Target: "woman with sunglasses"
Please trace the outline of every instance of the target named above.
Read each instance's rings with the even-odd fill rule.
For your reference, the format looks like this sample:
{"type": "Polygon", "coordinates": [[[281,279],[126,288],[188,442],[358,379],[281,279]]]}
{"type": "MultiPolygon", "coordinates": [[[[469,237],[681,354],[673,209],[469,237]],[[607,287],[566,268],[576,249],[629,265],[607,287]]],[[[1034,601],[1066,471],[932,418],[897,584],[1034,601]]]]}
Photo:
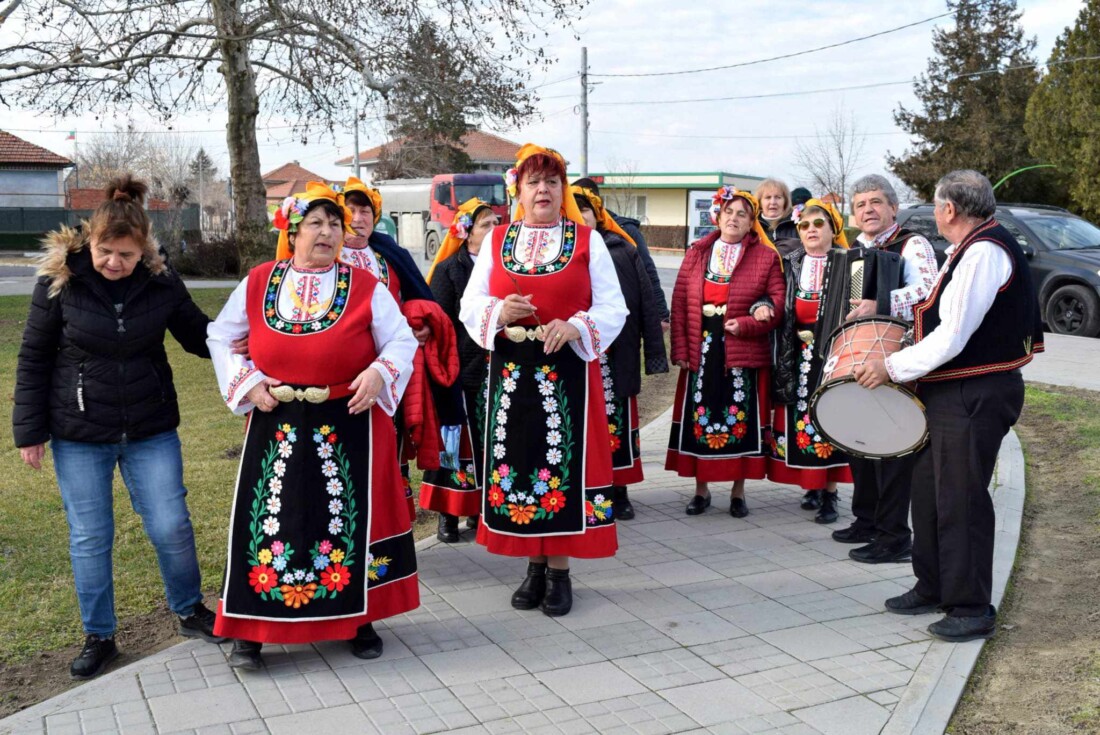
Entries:
{"type": "MultiPolygon", "coordinates": [[[[841,215],[833,206],[817,199],[812,199],[792,215],[798,230],[801,246],[784,257],[787,288],[782,326],[776,331],[776,358],[773,380],[774,411],[772,436],[769,442],[768,478],[774,482],[801,486],[806,492],[802,502],[803,510],[817,510],[815,523],[834,523],[837,519],[837,482],[852,482],[847,457],[821,436],[811,420],[807,405],[821,378],[821,360],[816,357],[813,333],[822,292],[827,255],[831,247],[848,248],[841,215]]],[[[771,306],[758,306],[753,313],[761,322],[771,315],[771,306]]]]}

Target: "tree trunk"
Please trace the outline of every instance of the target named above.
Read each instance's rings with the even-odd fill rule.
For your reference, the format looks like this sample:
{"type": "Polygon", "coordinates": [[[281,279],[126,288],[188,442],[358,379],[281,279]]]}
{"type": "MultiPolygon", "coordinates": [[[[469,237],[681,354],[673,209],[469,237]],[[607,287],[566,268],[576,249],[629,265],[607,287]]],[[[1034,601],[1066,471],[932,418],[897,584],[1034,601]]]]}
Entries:
{"type": "Polygon", "coordinates": [[[256,264],[272,258],[274,254],[274,242],[270,235],[266,209],[266,194],[261,175],[256,132],[259,104],[254,71],[250,62],[248,40],[238,40],[246,35],[240,12],[240,0],[213,0],[212,5],[222,59],[220,69],[226,85],[228,113],[227,140],[230,162],[230,179],[232,183],[235,232],[242,275],[256,264]]]}

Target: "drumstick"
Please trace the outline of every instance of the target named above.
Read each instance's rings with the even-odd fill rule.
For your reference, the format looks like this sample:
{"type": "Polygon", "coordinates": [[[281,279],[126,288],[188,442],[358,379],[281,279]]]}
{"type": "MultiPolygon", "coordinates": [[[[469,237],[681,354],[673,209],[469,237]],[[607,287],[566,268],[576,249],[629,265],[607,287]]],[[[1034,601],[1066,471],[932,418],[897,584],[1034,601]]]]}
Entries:
{"type": "MultiPolygon", "coordinates": [[[[517,294],[523,298],[528,298],[521,290],[517,280],[514,275],[505,269],[505,272],[509,277],[515,286],[517,294]]],[[[537,324],[540,328],[542,325],[541,321],[537,315],[537,312],[533,312],[532,315],[537,324]]]]}

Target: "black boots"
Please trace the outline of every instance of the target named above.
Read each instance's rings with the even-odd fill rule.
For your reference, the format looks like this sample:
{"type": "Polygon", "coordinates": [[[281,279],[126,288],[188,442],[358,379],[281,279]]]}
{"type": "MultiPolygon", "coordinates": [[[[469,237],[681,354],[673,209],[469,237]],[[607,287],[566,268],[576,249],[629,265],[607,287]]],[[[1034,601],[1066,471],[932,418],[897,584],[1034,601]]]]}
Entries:
{"type": "Polygon", "coordinates": [[[818,489],[816,490],[809,490],[805,491],[804,496],[800,504],[801,509],[806,510],[818,510],[821,506],[821,497],[825,491],[818,489]]]}
{"type": "Polygon", "coordinates": [[[191,615],[185,618],[179,616],[179,634],[186,637],[196,637],[212,643],[222,643],[227,639],[214,634],[215,613],[206,608],[201,602],[196,604],[191,615]]]}
{"type": "Polygon", "coordinates": [[[228,665],[233,668],[252,671],[259,670],[262,666],[262,659],[261,655],[262,643],[238,639],[234,641],[232,650],[228,660],[228,665]]]}
{"type": "Polygon", "coordinates": [[[120,655],[113,636],[101,636],[93,634],[87,635],[81,653],[71,662],[70,673],[72,678],[79,680],[91,679],[102,673],[109,663],[120,655]]]}
{"type": "Polygon", "coordinates": [[[511,600],[512,607],[521,610],[529,610],[537,608],[545,597],[547,588],[547,563],[529,562],[526,577],[513,594],[511,600]]]}
{"type": "Polygon", "coordinates": [[[372,659],[380,657],[383,652],[383,641],[374,630],[370,622],[359,627],[355,638],[350,640],[352,653],[355,657],[362,659],[372,659]]]}
{"type": "Polygon", "coordinates": [[[570,612],[573,601],[571,582],[568,569],[561,570],[551,568],[546,571],[546,593],[540,607],[547,616],[564,616],[570,612]]]}
{"type": "Polygon", "coordinates": [[[821,506],[814,518],[816,523],[823,524],[828,524],[836,522],[838,518],[837,503],[837,493],[825,491],[821,497],[821,506]]]}
{"type": "Polygon", "coordinates": [[[628,495],[627,487],[623,486],[613,486],[613,518],[616,520],[632,520],[635,516],[635,512],[628,495]]]}
{"type": "Polygon", "coordinates": [[[454,543],[459,542],[458,517],[440,512],[438,520],[437,535],[438,540],[444,543],[454,543]]]}

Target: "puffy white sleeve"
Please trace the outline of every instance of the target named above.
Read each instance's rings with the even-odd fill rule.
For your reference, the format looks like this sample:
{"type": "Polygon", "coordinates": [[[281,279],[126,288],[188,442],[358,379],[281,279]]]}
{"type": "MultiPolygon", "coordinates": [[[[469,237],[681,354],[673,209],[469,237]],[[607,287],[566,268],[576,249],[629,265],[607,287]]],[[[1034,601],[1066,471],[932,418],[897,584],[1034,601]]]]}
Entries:
{"type": "MultiPolygon", "coordinates": [[[[460,306],[459,319],[473,340],[483,349],[493,351],[496,334],[500,330],[499,319],[503,304],[502,300],[491,296],[489,290],[490,275],[494,260],[487,252],[477,258],[468,283],[461,299],[460,306]]],[[[486,239],[491,240],[491,233],[486,239]]]]}
{"type": "Polygon", "coordinates": [[[255,367],[251,360],[232,352],[231,342],[249,334],[249,325],[246,307],[248,280],[247,275],[235,289],[217,317],[208,327],[207,343],[223,400],[234,413],[240,415],[248,412],[254,407],[246,396],[252,388],[264,380],[265,375],[255,367]]]}
{"type": "Polygon", "coordinates": [[[615,267],[602,236],[598,232],[592,231],[589,247],[589,271],[592,294],[592,303],[588,310],[577,312],[568,321],[580,331],[580,340],[572,341],[570,345],[579,357],[588,362],[598,359],[619,334],[629,313],[620,286],[615,267]]]}
{"type": "Polygon", "coordinates": [[[383,380],[383,387],[379,394],[377,403],[387,415],[393,416],[411,377],[414,356],[418,343],[398,305],[386,286],[380,282],[375,286],[371,301],[372,311],[371,333],[379,356],[369,366],[377,371],[383,380]]]}
{"type": "Polygon", "coordinates": [[[912,322],[914,306],[927,298],[932,292],[939,270],[935,252],[930,242],[921,235],[913,235],[907,242],[901,253],[905,286],[891,291],[891,315],[912,322]]]}

